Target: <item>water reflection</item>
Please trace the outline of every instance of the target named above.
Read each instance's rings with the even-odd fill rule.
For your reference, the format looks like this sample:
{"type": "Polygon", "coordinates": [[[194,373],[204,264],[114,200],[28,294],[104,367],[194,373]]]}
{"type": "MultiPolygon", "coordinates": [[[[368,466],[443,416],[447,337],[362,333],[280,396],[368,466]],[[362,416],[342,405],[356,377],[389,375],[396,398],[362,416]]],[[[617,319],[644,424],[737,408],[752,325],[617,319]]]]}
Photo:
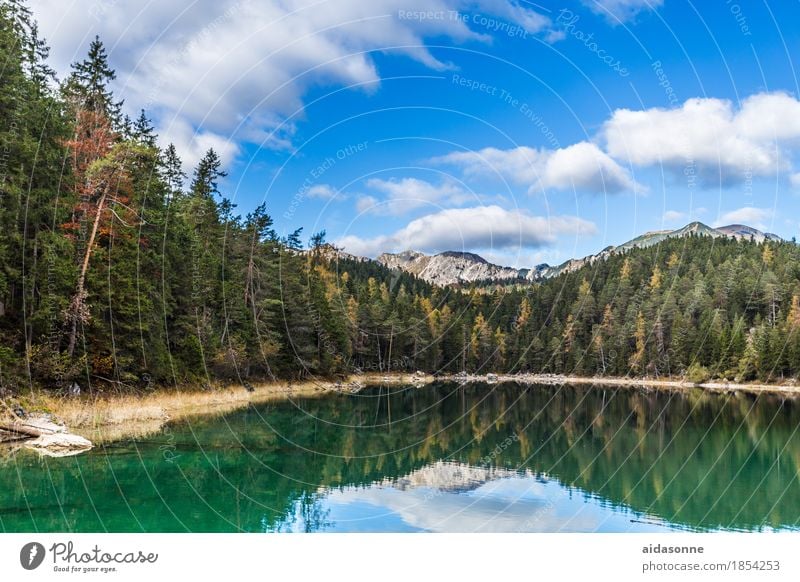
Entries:
{"type": "Polygon", "coordinates": [[[500,532],[588,532],[603,531],[636,532],[667,531],[672,528],[667,524],[638,516],[629,511],[615,511],[586,499],[580,492],[568,490],[556,481],[534,476],[531,472],[481,468],[459,463],[436,462],[399,479],[361,488],[352,487],[328,492],[318,498],[317,503],[329,518],[323,529],[327,531],[375,531],[376,521],[395,523],[393,531],[407,531],[483,533],[500,532]]]}
{"type": "Polygon", "coordinates": [[[800,406],[773,396],[715,395],[698,391],[689,393],[497,384],[488,385],[375,388],[353,395],[336,395],[261,406],[219,417],[174,423],[163,436],[119,444],[69,459],[42,459],[17,454],[0,468],[0,528],[5,531],[645,531],[669,529],[796,529],[800,520],[800,406]]]}

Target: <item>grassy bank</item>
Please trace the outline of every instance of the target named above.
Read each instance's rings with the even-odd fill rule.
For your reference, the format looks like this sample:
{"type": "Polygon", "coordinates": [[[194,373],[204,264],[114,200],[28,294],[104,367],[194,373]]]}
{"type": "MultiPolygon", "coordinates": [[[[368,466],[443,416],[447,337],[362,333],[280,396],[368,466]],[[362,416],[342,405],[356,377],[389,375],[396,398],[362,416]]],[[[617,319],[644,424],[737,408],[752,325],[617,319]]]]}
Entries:
{"type": "Polygon", "coordinates": [[[99,443],[151,434],[160,430],[166,422],[195,415],[212,414],[221,414],[253,404],[296,397],[308,397],[324,393],[336,388],[334,384],[327,382],[315,382],[293,383],[275,382],[254,385],[252,393],[239,386],[233,386],[204,390],[197,388],[167,388],[143,394],[104,394],[96,396],[65,397],[46,392],[35,392],[24,399],[24,408],[29,411],[48,413],[75,433],[99,443]]]}
{"type": "Polygon", "coordinates": [[[300,397],[312,397],[334,392],[354,390],[358,384],[428,382],[432,377],[416,378],[410,375],[396,374],[389,376],[368,374],[340,383],[324,380],[301,382],[278,382],[255,384],[251,393],[241,386],[218,387],[206,390],[194,387],[176,388],[165,388],[142,394],[106,393],[94,396],[64,397],[44,391],[33,392],[19,401],[25,410],[50,414],[72,432],[85,437],[98,444],[126,438],[141,437],[157,432],[169,421],[199,415],[222,414],[251,405],[300,397]]]}
{"type": "MultiPolygon", "coordinates": [[[[299,383],[278,382],[257,384],[251,393],[240,386],[221,387],[209,390],[202,390],[198,388],[164,389],[144,394],[106,394],[99,396],[61,397],[45,392],[37,392],[23,399],[26,410],[49,413],[73,432],[100,444],[127,438],[143,437],[158,431],[170,420],[179,420],[198,415],[223,414],[249,405],[301,397],[312,397],[334,392],[355,390],[360,385],[389,384],[412,384],[422,386],[433,381],[434,377],[394,374],[369,374],[351,378],[342,384],[329,381],[310,381],[299,383]]],[[[717,382],[694,384],[680,379],[658,378],[602,377],[585,377],[529,374],[515,375],[490,375],[444,376],[440,380],[459,382],[514,382],[526,385],[546,384],[551,385],[569,384],[676,390],[702,389],[714,392],[778,393],[793,397],[800,396],[800,387],[793,384],[741,384],[717,382]]]]}

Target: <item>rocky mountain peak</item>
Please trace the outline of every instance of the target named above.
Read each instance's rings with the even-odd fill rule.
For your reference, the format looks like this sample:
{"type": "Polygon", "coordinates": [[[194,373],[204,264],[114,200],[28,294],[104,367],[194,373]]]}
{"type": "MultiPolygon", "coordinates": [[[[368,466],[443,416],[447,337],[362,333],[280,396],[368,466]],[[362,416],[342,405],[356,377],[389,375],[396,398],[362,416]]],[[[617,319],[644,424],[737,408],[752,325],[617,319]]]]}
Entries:
{"type": "Polygon", "coordinates": [[[557,266],[543,264],[521,269],[493,264],[475,253],[463,251],[447,251],[431,256],[418,251],[408,250],[398,253],[383,253],[376,260],[390,268],[400,269],[411,273],[430,283],[445,286],[485,281],[510,282],[517,280],[530,282],[549,278],[573,271],[613,254],[636,248],[646,248],[669,238],[693,236],[730,237],[739,240],[752,240],[759,243],[769,240],[782,240],[777,235],[766,233],[749,226],[737,224],[713,228],[696,220],[677,230],[657,230],[647,232],[618,246],[609,246],[598,253],[581,258],[570,259],[557,266]]]}

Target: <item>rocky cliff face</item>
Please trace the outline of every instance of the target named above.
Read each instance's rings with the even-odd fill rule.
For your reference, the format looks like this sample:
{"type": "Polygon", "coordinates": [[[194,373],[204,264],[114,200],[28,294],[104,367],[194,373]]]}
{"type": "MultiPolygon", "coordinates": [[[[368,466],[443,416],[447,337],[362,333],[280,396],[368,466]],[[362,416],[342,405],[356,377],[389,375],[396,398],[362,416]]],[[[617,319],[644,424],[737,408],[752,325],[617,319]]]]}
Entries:
{"type": "Polygon", "coordinates": [[[381,485],[394,487],[403,491],[422,487],[451,492],[466,492],[474,490],[491,481],[502,479],[525,476],[533,476],[529,470],[522,470],[516,471],[503,468],[475,466],[457,462],[436,461],[402,477],[384,480],[381,485]]]}
{"type": "Polygon", "coordinates": [[[783,239],[777,235],[772,233],[766,233],[748,226],[739,224],[716,228],[716,230],[734,238],[748,240],[752,240],[758,243],[764,242],[766,240],[778,241],[783,239]]]}
{"type": "Polygon", "coordinates": [[[386,253],[379,256],[376,260],[390,268],[399,269],[409,272],[432,284],[443,286],[483,281],[512,282],[516,280],[532,282],[571,272],[614,254],[632,249],[649,247],[669,238],[693,236],[730,237],[740,240],[752,240],[759,243],[769,240],[782,240],[779,236],[744,225],[739,224],[713,228],[699,222],[693,222],[677,230],[665,230],[648,232],[618,246],[609,246],[598,253],[581,258],[568,260],[557,266],[543,264],[527,269],[519,269],[492,264],[475,253],[450,251],[431,256],[417,251],[406,251],[394,254],[386,253]]]}
{"type": "Polygon", "coordinates": [[[516,279],[524,279],[528,272],[527,268],[522,270],[509,267],[498,266],[488,262],[478,255],[466,252],[446,252],[430,256],[414,251],[406,251],[398,254],[384,253],[376,259],[389,268],[401,269],[417,276],[430,283],[443,286],[489,280],[494,281],[508,281],[516,279]]]}

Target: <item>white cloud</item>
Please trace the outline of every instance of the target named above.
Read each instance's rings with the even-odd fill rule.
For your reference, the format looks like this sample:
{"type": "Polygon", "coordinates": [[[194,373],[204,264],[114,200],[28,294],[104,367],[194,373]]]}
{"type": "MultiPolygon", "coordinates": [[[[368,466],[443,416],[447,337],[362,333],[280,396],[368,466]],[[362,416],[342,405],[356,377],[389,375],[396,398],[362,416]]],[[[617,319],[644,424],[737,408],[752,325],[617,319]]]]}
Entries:
{"type": "Polygon", "coordinates": [[[368,209],[380,214],[401,215],[418,208],[426,206],[459,205],[477,197],[450,180],[439,184],[433,184],[424,180],[411,177],[407,178],[386,180],[378,179],[368,179],[366,185],[373,193],[381,195],[382,199],[372,196],[361,197],[365,200],[359,207],[360,211],[368,209]]]}
{"type": "Polygon", "coordinates": [[[474,176],[492,174],[517,184],[532,184],[538,180],[544,154],[533,148],[525,146],[521,146],[516,148],[505,150],[489,147],[477,151],[455,152],[434,158],[430,161],[435,164],[449,164],[460,166],[467,176],[474,176]]]}
{"type": "Polygon", "coordinates": [[[673,222],[685,219],[687,215],[683,212],[672,210],[667,210],[663,216],[663,222],[673,222]]]}
{"type": "Polygon", "coordinates": [[[725,183],[741,182],[754,176],[769,176],[788,168],[788,156],[781,149],[800,138],[800,102],[785,93],[755,94],[744,100],[738,110],[730,101],[712,98],[695,98],[674,109],[655,108],[642,111],[617,110],[604,126],[603,133],[609,154],[618,160],[624,160],[639,166],[662,164],[667,168],[682,172],[687,167],[696,166],[698,174],[705,180],[717,179],[725,183]]]}
{"type": "Polygon", "coordinates": [[[236,143],[218,134],[200,129],[196,130],[189,124],[182,120],[177,120],[159,135],[163,143],[173,143],[179,152],[184,165],[184,169],[189,174],[211,147],[217,152],[224,168],[229,166],[240,151],[239,147],[236,143]]]}
{"type": "Polygon", "coordinates": [[[766,222],[770,220],[773,214],[771,209],[752,207],[742,207],[722,214],[714,224],[715,227],[733,224],[742,224],[763,230],[767,228],[766,222]]]}
{"type": "MultiPolygon", "coordinates": [[[[42,33],[52,47],[53,63],[63,78],[70,62],[84,58],[93,34],[99,33],[109,52],[110,64],[118,70],[117,90],[132,112],[144,106],[156,120],[162,134],[192,135],[182,127],[200,128],[206,140],[264,143],[268,147],[289,147],[294,128],[288,117],[302,110],[304,93],[314,84],[357,85],[373,91],[381,80],[372,55],[378,52],[402,53],[438,71],[450,67],[425,48],[425,38],[444,37],[459,42],[474,40],[488,42],[491,38],[486,31],[459,18],[420,19],[400,17],[401,12],[443,12],[478,8],[499,18],[511,19],[531,32],[541,32],[549,23],[549,19],[512,1],[434,0],[335,0],[284,0],[276,3],[253,0],[198,0],[189,4],[178,2],[90,2],[83,5],[63,0],[31,0],[31,5],[42,33]]],[[[194,152],[199,144],[182,144],[194,152]]]]}
{"type": "Polygon", "coordinates": [[[593,12],[605,16],[611,23],[616,24],[630,20],[634,18],[641,12],[647,10],[655,10],[663,4],[663,0],[584,0],[584,4],[588,6],[593,12]]]}
{"type": "MultiPolygon", "coordinates": [[[[626,170],[593,143],[581,142],[571,146],[554,151],[547,160],[545,168],[543,187],[566,188],[574,186],[580,189],[607,192],[615,192],[623,190],[636,190],[637,186],[626,170]]],[[[644,189],[640,185],[638,189],[644,189]]]]}
{"type": "MultiPolygon", "coordinates": [[[[468,8],[472,5],[479,11],[504,19],[510,23],[516,23],[530,33],[536,33],[545,30],[550,24],[550,19],[543,15],[529,8],[524,7],[519,4],[528,4],[532,6],[534,4],[527,2],[519,3],[515,1],[478,0],[472,3],[466,2],[461,3],[463,7],[468,8]]],[[[476,14],[478,23],[482,22],[481,14],[476,14]]]]}
{"type": "Polygon", "coordinates": [[[376,198],[371,196],[365,195],[358,198],[356,202],[356,208],[359,213],[365,213],[370,211],[374,209],[379,203],[379,202],[376,198]]]}
{"type": "MultiPolygon", "coordinates": [[[[585,141],[555,150],[522,146],[506,150],[490,147],[476,151],[452,153],[431,159],[431,163],[445,163],[461,167],[465,175],[470,177],[492,175],[515,184],[528,186],[529,191],[575,189],[587,191],[612,193],[623,190],[646,191],[645,187],[636,182],[626,166],[646,167],[660,165],[677,175],[697,176],[701,186],[719,183],[729,185],[779,174],[791,170],[791,155],[800,143],[800,101],[785,92],[755,94],[744,99],[738,108],[729,100],[710,98],[695,98],[674,109],[655,108],[644,110],[618,109],[604,125],[598,137],[605,146],[604,150],[593,142],[585,141]]],[[[800,172],[789,175],[790,184],[800,188],[800,172]]]]}
{"type": "Polygon", "coordinates": [[[536,149],[525,146],[504,150],[490,147],[474,152],[455,152],[432,159],[432,163],[444,163],[461,166],[467,176],[493,174],[514,183],[528,186],[530,192],[551,189],[563,190],[575,188],[588,191],[612,193],[624,190],[644,190],[643,186],[636,183],[628,172],[596,145],[589,142],[580,142],[567,147],[556,150],[536,149]]]}
{"type": "Polygon", "coordinates": [[[374,257],[383,252],[394,252],[413,248],[428,252],[440,252],[448,250],[510,249],[542,247],[554,243],[557,236],[567,234],[577,235],[594,234],[597,229],[592,222],[573,216],[557,216],[545,217],[535,216],[521,210],[507,210],[493,204],[489,206],[444,210],[416,219],[394,233],[367,239],[352,235],[345,236],[337,241],[337,245],[344,247],[347,251],[359,255],[374,257]]]}
{"type": "Polygon", "coordinates": [[[338,193],[337,190],[328,184],[318,184],[310,187],[306,193],[307,196],[311,198],[326,199],[328,200],[336,197],[338,193]]]}
{"type": "Polygon", "coordinates": [[[761,93],[750,96],[743,101],[740,111],[736,115],[735,122],[740,133],[748,138],[761,142],[770,142],[790,140],[794,140],[800,137],[800,101],[788,94],[781,92],[761,93]]]}

